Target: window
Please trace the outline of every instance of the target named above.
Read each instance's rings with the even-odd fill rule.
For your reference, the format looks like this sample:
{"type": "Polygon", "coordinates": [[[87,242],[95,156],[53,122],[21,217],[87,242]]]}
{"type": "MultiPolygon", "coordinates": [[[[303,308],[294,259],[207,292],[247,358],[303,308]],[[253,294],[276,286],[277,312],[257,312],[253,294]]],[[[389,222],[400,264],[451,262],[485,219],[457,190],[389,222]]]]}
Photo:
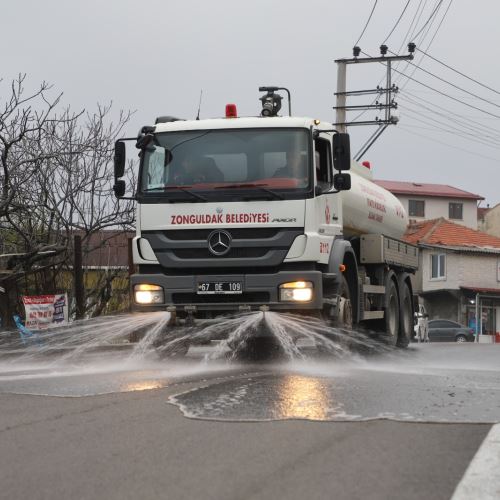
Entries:
{"type": "Polygon", "coordinates": [[[332,158],[329,141],[321,139],[315,139],[315,155],[316,173],[318,185],[319,185],[325,188],[331,184],[332,180],[332,173],[331,158],[332,158]]]}
{"type": "MultiPolygon", "coordinates": [[[[141,188],[138,194],[153,204],[160,198],[173,202],[212,201],[236,200],[263,199],[295,199],[308,197],[311,192],[312,172],[309,130],[292,128],[280,129],[216,129],[163,132],[155,134],[155,140],[141,155],[141,188]]],[[[322,169],[331,167],[331,153],[327,145],[320,146],[320,158],[325,151],[327,156],[321,161],[322,169]]],[[[329,178],[326,170],[327,183],[329,178]]]]}
{"type": "Polygon", "coordinates": [[[463,218],[463,204],[461,203],[454,203],[450,202],[449,205],[449,219],[455,219],[462,220],[463,218]]]}
{"type": "Polygon", "coordinates": [[[409,203],[409,216],[420,217],[424,217],[425,215],[425,201],[423,200],[411,200],[410,198],[409,203]]]}
{"type": "Polygon", "coordinates": [[[459,328],[462,326],[461,325],[455,322],[447,320],[437,320],[429,322],[429,327],[436,328],[459,328]]]}
{"type": "Polygon", "coordinates": [[[431,279],[441,279],[445,278],[445,254],[432,254],[431,257],[431,279]]]}

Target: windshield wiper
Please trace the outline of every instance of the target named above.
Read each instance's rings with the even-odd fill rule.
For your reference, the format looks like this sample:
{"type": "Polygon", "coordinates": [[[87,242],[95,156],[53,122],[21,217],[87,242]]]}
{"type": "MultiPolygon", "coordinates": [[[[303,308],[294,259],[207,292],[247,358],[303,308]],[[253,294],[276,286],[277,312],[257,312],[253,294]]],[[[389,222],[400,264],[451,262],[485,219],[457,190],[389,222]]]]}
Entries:
{"type": "Polygon", "coordinates": [[[266,188],[264,184],[244,183],[239,184],[233,184],[226,186],[218,186],[213,189],[227,189],[250,188],[256,188],[267,193],[271,195],[276,199],[284,200],[285,198],[280,194],[270,189],[266,188]]]}
{"type": "Polygon", "coordinates": [[[192,191],[189,188],[192,186],[157,186],[159,187],[149,188],[144,190],[144,192],[161,191],[172,190],[174,189],[179,190],[192,196],[193,197],[202,201],[207,201],[209,200],[205,197],[192,191]]]}

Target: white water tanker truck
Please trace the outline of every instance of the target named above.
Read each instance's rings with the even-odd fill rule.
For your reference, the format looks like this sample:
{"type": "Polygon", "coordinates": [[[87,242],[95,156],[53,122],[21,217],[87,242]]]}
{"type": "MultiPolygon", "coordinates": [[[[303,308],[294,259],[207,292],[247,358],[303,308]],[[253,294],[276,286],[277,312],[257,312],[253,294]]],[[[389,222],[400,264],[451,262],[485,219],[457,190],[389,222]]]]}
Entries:
{"type": "MultiPolygon", "coordinates": [[[[155,126],[143,126],[137,139],[140,161],[137,189],[137,234],[133,241],[133,256],[138,272],[131,276],[131,293],[134,311],[170,310],[173,319],[208,317],[235,311],[268,310],[316,315],[347,329],[356,324],[377,332],[391,345],[408,346],[413,330],[413,296],[410,276],[418,267],[417,248],[400,240],[407,226],[407,216],[401,203],[390,193],[372,182],[370,169],[351,162],[348,134],[337,133],[331,124],[308,118],[276,116],[275,102],[266,98],[275,95],[271,89],[263,98],[262,117],[238,117],[235,105],[226,105],[226,117],[216,119],[184,120],[168,117],[157,118],[155,126]]],[[[115,195],[124,197],[125,143],[120,139],[115,146],[115,195]]]]}

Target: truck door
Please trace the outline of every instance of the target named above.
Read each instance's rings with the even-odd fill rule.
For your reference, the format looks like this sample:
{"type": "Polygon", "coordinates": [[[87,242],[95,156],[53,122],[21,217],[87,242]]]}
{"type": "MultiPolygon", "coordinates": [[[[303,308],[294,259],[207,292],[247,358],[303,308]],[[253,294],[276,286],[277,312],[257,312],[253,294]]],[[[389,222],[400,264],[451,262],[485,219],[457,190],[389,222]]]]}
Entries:
{"type": "Polygon", "coordinates": [[[339,197],[334,194],[329,192],[333,187],[333,168],[331,144],[330,137],[325,134],[315,139],[314,144],[314,157],[315,185],[318,190],[316,207],[318,220],[319,229],[324,231],[324,235],[334,235],[336,232],[332,226],[336,224],[339,219],[339,197]]]}

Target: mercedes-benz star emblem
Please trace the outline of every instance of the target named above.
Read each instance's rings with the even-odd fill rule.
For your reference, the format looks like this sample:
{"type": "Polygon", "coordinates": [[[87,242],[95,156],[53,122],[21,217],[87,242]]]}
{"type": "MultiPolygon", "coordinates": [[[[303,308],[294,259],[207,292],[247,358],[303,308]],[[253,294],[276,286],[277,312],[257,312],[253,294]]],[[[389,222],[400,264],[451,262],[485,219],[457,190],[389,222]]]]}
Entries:
{"type": "Polygon", "coordinates": [[[222,230],[216,230],[212,231],[208,237],[208,248],[211,253],[216,256],[222,256],[229,252],[231,245],[232,238],[230,234],[226,231],[222,230]]]}

